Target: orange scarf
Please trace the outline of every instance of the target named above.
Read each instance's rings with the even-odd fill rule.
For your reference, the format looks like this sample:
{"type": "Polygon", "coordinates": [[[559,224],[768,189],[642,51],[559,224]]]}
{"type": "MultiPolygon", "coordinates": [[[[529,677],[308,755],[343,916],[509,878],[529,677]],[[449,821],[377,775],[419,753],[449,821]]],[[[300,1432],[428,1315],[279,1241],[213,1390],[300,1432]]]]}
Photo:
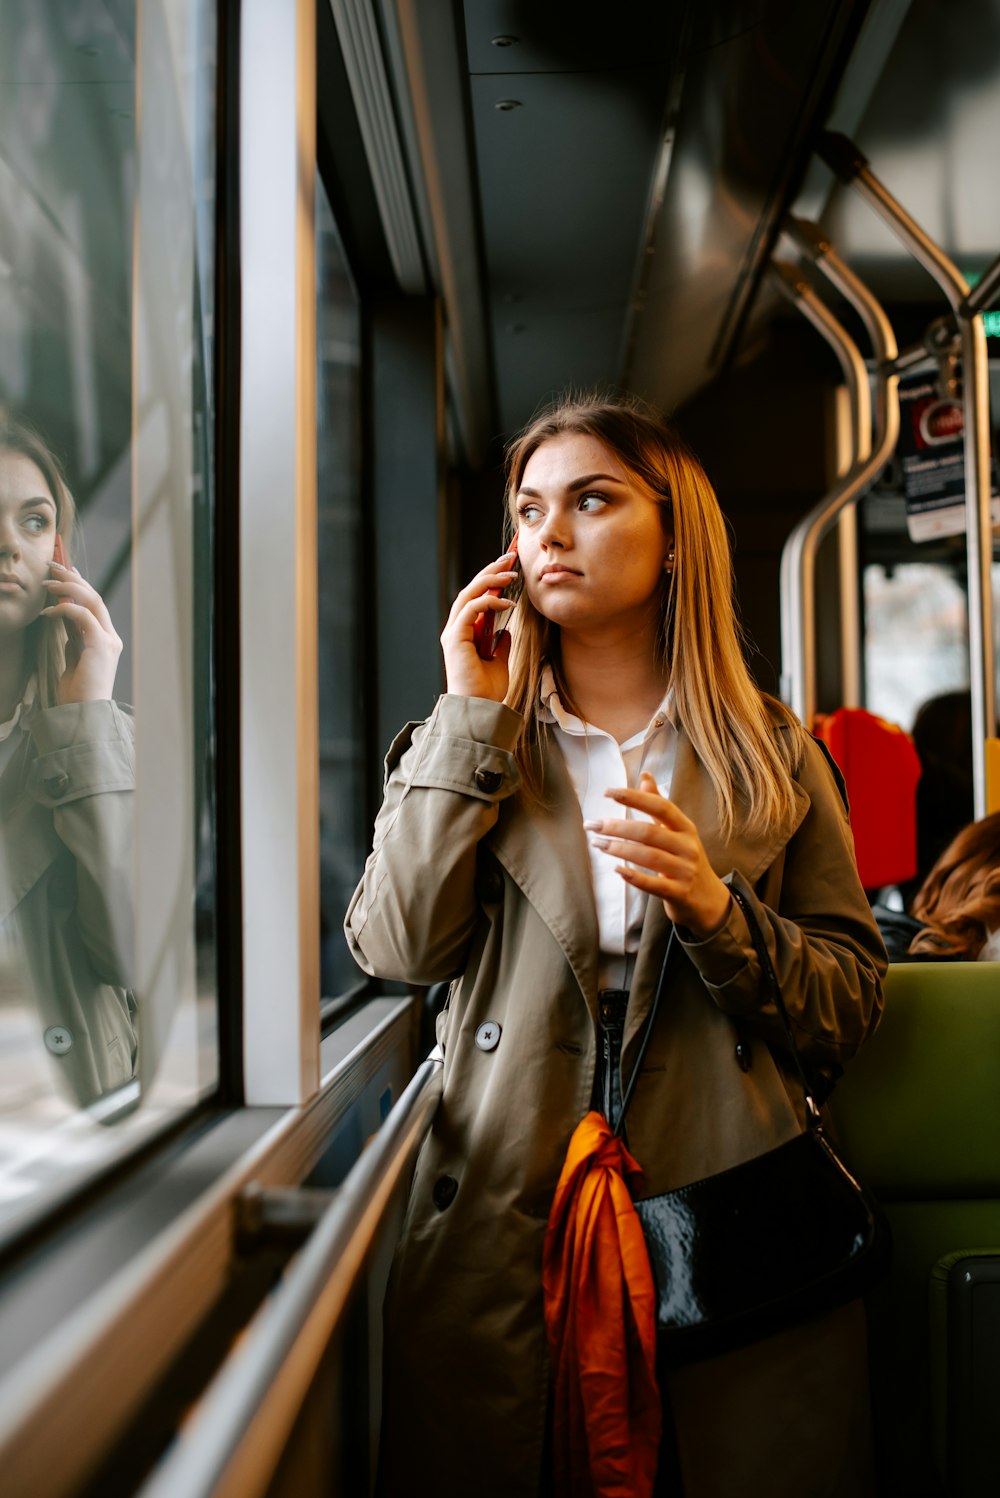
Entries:
{"type": "Polygon", "coordinates": [[[580,1122],[571,1139],[547,1225],[543,1258],[544,1309],[554,1386],[553,1452],[556,1493],[562,1498],[649,1498],[656,1475],[662,1411],[655,1373],[655,1291],[643,1233],[630,1194],[642,1181],[641,1170],[600,1113],[592,1111],[580,1122]]]}

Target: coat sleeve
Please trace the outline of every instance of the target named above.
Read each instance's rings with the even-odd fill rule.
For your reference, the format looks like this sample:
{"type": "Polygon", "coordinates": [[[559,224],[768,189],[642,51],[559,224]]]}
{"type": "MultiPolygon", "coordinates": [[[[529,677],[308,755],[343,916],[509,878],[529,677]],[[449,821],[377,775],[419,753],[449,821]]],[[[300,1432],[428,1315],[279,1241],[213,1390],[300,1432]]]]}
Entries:
{"type": "MultiPolygon", "coordinates": [[[[780,866],[766,872],[755,891],[739,872],[732,875],[759,920],[798,1045],[813,1065],[836,1068],[853,1054],[878,1023],[882,1006],[882,981],[888,965],[884,944],[858,876],[848,814],[822,754],[810,740],[797,778],[811,801],[804,819],[783,850],[780,866]]],[[[773,1002],[765,999],[760,967],[742,911],[734,900],[723,928],[704,942],[682,942],[716,1003],[731,1016],[748,1020],[770,1044],[788,1049],[784,1029],[773,1002]]]]}
{"type": "Polygon", "coordinates": [[[479,909],[474,890],[477,847],[498,819],[500,803],[517,789],[521,781],[512,750],[523,720],[509,708],[485,699],[443,695],[430,718],[420,725],[408,725],[393,743],[387,757],[384,801],[376,822],[373,849],[345,917],[345,934],[355,960],[368,973],[418,984],[430,984],[453,976],[463,965],[479,909]]]}
{"type": "Polygon", "coordinates": [[[30,730],[37,756],[31,770],[29,788],[34,799],[51,810],[56,834],[73,857],[76,869],[76,914],[80,935],[101,980],[127,989],[134,985],[134,917],[132,893],[135,881],[134,812],[133,799],[135,772],[133,720],[128,712],[111,700],[65,704],[40,711],[32,719],[30,730]]]}

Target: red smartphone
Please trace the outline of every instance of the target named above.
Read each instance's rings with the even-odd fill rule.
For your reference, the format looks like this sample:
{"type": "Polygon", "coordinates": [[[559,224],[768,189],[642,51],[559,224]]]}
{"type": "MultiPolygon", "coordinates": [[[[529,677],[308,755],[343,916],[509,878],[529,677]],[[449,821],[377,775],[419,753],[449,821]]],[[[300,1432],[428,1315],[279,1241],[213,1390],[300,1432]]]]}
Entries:
{"type": "MultiPolygon", "coordinates": [[[[482,613],[475,621],[473,626],[474,642],[477,653],[482,659],[488,660],[493,658],[495,650],[495,635],[497,620],[502,617],[504,623],[508,616],[501,616],[493,610],[482,613]]],[[[491,589],[487,591],[494,596],[504,596],[510,600],[512,605],[515,600],[520,579],[517,579],[505,589],[491,589]]],[[[512,570],[519,571],[519,563],[517,557],[518,532],[515,532],[509,550],[514,553],[511,564],[512,570]]]]}
{"type": "Polygon", "coordinates": [[[57,534],[55,538],[53,560],[62,566],[66,566],[66,555],[63,542],[61,535],[57,534]]]}

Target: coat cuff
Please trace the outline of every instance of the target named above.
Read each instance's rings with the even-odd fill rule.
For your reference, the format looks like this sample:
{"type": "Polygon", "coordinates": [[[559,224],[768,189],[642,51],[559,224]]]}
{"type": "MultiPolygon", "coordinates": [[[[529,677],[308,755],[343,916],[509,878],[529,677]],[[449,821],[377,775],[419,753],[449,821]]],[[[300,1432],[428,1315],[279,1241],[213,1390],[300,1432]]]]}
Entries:
{"type": "Polygon", "coordinates": [[[521,727],[521,717],[503,704],[483,699],[444,695],[439,700],[433,713],[424,726],[409,788],[434,788],[455,791],[484,801],[497,802],[512,794],[520,786],[521,778],[512,750],[521,727]]]}
{"type": "Polygon", "coordinates": [[[439,698],[431,716],[427,721],[428,732],[435,735],[450,735],[491,745],[501,750],[512,751],[523,724],[522,716],[502,703],[486,699],[444,693],[439,698]]]}
{"type": "MultiPolygon", "coordinates": [[[[746,973],[754,950],[744,914],[738,902],[731,898],[729,912],[722,926],[708,938],[700,941],[686,937],[682,928],[678,928],[677,935],[683,947],[712,996],[722,1009],[731,1014],[748,1012],[758,1006],[758,996],[741,990],[740,983],[746,973]]],[[[728,886],[739,876],[729,873],[722,881],[728,886]]],[[[740,880],[741,891],[746,888],[745,882],[740,880]]]]}
{"type": "Polygon", "coordinates": [[[52,807],[101,792],[134,790],[135,773],[131,721],[112,700],[66,704],[39,711],[30,722],[30,733],[38,756],[31,769],[30,790],[40,804],[52,807]]]}

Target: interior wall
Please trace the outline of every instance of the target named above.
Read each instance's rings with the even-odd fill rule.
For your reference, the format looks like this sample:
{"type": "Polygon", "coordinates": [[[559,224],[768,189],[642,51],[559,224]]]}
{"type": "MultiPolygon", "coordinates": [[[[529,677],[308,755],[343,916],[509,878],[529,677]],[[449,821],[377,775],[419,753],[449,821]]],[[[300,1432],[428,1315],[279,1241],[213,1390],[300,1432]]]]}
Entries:
{"type": "MultiPolygon", "coordinates": [[[[782,546],[794,524],[829,488],[829,420],[837,366],[808,328],[779,322],[771,335],[721,381],[709,387],[675,413],[675,424],[699,457],[719,497],[733,538],[737,596],[753,675],[764,690],[777,693],[780,671],[779,569],[782,546]]],[[[837,632],[824,626],[819,629],[821,653],[828,656],[837,632]]]]}

